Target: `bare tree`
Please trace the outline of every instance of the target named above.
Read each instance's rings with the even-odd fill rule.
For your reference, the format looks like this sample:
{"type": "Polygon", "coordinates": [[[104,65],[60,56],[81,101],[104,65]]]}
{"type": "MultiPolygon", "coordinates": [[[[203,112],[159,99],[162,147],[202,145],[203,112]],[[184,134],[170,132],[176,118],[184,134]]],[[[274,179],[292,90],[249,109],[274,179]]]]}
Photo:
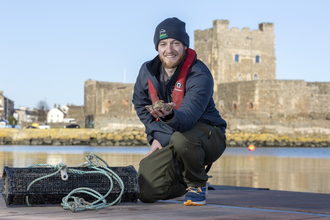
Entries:
{"type": "Polygon", "coordinates": [[[47,114],[49,110],[49,106],[47,102],[44,100],[40,100],[37,104],[38,117],[38,121],[41,122],[42,122],[46,123],[47,119],[47,114]]]}

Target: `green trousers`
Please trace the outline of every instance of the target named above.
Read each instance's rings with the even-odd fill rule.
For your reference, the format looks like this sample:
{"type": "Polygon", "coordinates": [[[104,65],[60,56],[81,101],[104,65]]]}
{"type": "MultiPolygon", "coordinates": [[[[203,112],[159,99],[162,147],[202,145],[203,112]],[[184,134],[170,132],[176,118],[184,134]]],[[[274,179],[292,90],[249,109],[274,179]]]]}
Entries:
{"type": "Polygon", "coordinates": [[[197,122],[193,129],[182,133],[178,132],[174,132],[171,138],[169,145],[157,150],[147,157],[141,160],[138,171],[139,175],[139,182],[140,192],[139,199],[143,202],[154,202],[158,200],[165,200],[181,196],[186,193],[186,187],[193,186],[200,187],[205,186],[208,179],[208,176],[205,171],[205,166],[214,163],[222,154],[226,147],[225,139],[218,128],[197,122]]]}

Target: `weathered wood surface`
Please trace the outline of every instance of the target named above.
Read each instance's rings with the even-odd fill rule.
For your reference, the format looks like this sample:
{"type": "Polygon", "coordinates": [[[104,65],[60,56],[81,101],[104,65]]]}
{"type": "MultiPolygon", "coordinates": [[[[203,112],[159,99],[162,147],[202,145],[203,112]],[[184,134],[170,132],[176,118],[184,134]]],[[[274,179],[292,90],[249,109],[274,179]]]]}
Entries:
{"type": "Polygon", "coordinates": [[[24,205],[11,206],[7,207],[3,198],[0,198],[0,219],[22,219],[26,220],[35,219],[108,219],[162,219],[166,220],[171,219],[316,219],[321,220],[326,219],[330,219],[330,194],[305,193],[267,190],[257,190],[249,188],[245,188],[220,186],[215,186],[215,190],[209,191],[208,201],[208,205],[196,207],[187,207],[182,204],[183,197],[164,202],[148,203],[126,203],[94,211],[87,211],[75,213],[65,210],[60,205],[38,206],[28,207],[24,205]]]}

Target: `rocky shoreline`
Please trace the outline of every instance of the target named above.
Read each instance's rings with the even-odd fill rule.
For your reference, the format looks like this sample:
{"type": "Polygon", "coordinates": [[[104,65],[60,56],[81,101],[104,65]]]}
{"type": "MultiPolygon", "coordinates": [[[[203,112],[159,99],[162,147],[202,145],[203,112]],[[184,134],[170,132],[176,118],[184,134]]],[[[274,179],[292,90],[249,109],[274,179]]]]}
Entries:
{"type": "MultiPolygon", "coordinates": [[[[48,129],[44,130],[40,129],[0,129],[0,145],[50,145],[57,146],[78,145],[101,146],[149,146],[144,129],[128,127],[122,130],[110,131],[105,131],[94,129],[48,129]]],[[[306,134],[297,132],[292,134],[279,134],[266,131],[252,132],[237,129],[233,130],[227,130],[226,134],[228,147],[246,147],[252,144],[258,147],[326,147],[330,147],[330,135],[318,133],[310,133],[306,134]]]]}

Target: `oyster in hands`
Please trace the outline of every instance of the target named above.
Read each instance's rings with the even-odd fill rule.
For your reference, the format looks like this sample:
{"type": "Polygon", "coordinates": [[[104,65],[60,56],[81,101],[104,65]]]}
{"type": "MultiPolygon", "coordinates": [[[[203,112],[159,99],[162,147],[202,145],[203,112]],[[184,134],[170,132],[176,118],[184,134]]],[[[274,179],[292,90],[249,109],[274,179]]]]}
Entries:
{"type": "Polygon", "coordinates": [[[170,111],[172,109],[172,105],[171,107],[168,103],[164,103],[164,101],[163,100],[159,100],[153,103],[155,104],[152,105],[147,105],[147,107],[150,111],[159,110],[159,111],[164,108],[166,111],[170,111]]]}

